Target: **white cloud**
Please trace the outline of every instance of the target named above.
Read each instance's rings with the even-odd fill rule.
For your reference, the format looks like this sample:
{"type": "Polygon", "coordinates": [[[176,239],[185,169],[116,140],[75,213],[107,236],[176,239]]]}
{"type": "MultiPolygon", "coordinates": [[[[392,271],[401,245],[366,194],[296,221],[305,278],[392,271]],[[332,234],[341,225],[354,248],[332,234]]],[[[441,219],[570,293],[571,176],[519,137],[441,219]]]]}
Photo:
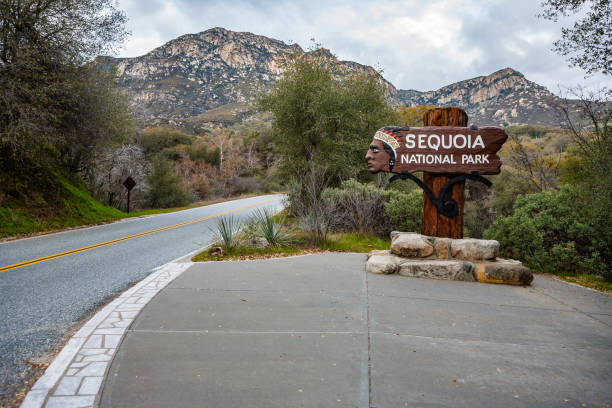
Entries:
{"type": "MultiPolygon", "coordinates": [[[[130,18],[129,27],[133,34],[119,56],[134,56],[141,55],[183,34],[199,32],[217,26],[236,31],[247,31],[288,42],[295,42],[307,49],[311,44],[309,39],[314,38],[342,59],[383,68],[385,77],[397,87],[403,89],[433,90],[457,81],[488,74],[506,67],[511,67],[523,73],[529,79],[548,87],[551,91],[556,92],[559,84],[611,85],[610,78],[599,75],[586,80],[581,70],[568,68],[565,59],[551,51],[552,41],[559,37],[561,24],[536,18],[540,3],[532,0],[498,0],[494,2],[483,0],[380,0],[376,2],[369,0],[311,0],[307,1],[235,0],[230,4],[222,0],[152,0],[148,1],[120,0],[119,7],[123,8],[130,18]]],[[[565,18],[563,25],[572,23],[565,18]]]]}

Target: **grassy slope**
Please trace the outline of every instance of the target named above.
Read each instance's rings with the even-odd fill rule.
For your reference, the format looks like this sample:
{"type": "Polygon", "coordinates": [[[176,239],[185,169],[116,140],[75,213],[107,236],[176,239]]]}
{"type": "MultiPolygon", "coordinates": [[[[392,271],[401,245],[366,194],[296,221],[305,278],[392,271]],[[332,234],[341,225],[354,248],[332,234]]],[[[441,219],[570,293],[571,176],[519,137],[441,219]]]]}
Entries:
{"type": "Polygon", "coordinates": [[[87,189],[82,183],[73,181],[61,176],[56,176],[57,187],[61,189],[61,203],[49,204],[39,198],[36,205],[27,205],[22,201],[10,199],[0,203],[0,239],[5,238],[26,236],[43,232],[48,232],[72,227],[109,222],[125,218],[173,212],[185,209],[253,196],[258,194],[244,194],[238,197],[194,203],[184,207],[166,208],[156,208],[127,213],[102,204],[91,196],[87,189]]]}
{"type": "Polygon", "coordinates": [[[114,208],[103,205],[92,197],[83,185],[69,180],[61,176],[57,176],[56,180],[61,191],[62,201],[52,204],[39,202],[35,208],[12,198],[0,204],[0,238],[24,235],[45,231],[96,223],[111,221],[124,218],[126,214],[114,208]]]}

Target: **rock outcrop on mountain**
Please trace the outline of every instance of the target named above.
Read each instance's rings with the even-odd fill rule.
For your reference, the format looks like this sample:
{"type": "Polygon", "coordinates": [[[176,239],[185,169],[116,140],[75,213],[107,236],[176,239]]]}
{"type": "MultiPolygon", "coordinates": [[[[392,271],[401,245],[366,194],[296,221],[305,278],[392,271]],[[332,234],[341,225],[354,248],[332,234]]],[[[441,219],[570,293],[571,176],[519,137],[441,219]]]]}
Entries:
{"type": "MultiPolygon", "coordinates": [[[[271,83],[282,75],[286,63],[293,54],[305,53],[298,44],[289,45],[277,40],[245,32],[235,32],[216,27],[197,34],[187,34],[169,42],[140,57],[111,59],[109,63],[116,68],[120,86],[131,96],[136,113],[142,120],[155,122],[164,121],[179,122],[227,104],[246,104],[259,89],[267,89],[271,83]]],[[[393,97],[397,94],[396,89],[376,72],[373,68],[348,61],[338,61],[327,49],[313,51],[336,63],[340,74],[360,71],[378,75],[393,97]]]]}
{"type": "Polygon", "coordinates": [[[503,69],[492,74],[455,83],[434,91],[398,90],[371,67],[348,61],[338,61],[327,49],[305,52],[298,44],[288,45],[281,41],[245,32],[235,32],[217,27],[195,34],[184,35],[165,44],[140,57],[130,58],[109,58],[107,63],[116,68],[119,86],[132,98],[134,110],[146,126],[167,123],[184,126],[188,123],[214,121],[217,116],[239,118],[246,115],[246,105],[258,91],[268,89],[273,81],[283,74],[286,64],[294,53],[308,54],[317,53],[335,63],[338,76],[356,72],[365,72],[377,76],[386,87],[389,99],[394,103],[407,105],[426,104],[440,106],[459,106],[467,111],[471,123],[482,125],[553,125],[558,123],[553,106],[559,100],[543,87],[526,79],[522,74],[510,68],[503,69]]]}
{"type": "Polygon", "coordinates": [[[398,100],[408,106],[421,104],[434,105],[438,107],[451,106],[458,106],[467,111],[470,122],[482,125],[494,125],[498,126],[527,124],[536,125],[553,125],[559,122],[554,108],[555,104],[559,103],[559,99],[542,86],[528,80],[521,73],[510,68],[506,68],[492,74],[458,82],[444,87],[436,91],[422,92],[411,90],[399,90],[398,95],[398,100]]]}

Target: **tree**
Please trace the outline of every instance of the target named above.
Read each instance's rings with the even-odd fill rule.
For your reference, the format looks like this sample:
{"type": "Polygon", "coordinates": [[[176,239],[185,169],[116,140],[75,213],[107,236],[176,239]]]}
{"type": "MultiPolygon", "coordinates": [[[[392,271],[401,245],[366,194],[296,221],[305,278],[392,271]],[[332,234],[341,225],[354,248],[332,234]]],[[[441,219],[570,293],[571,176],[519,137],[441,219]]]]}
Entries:
{"type": "Polygon", "coordinates": [[[556,22],[559,17],[578,13],[587,8],[586,14],[574,24],[572,28],[562,27],[562,36],[560,40],[555,41],[553,50],[565,56],[569,56],[569,62],[574,66],[579,66],[589,74],[600,72],[607,75],[612,74],[612,3],[608,0],[547,0],[540,4],[545,10],[539,16],[556,22]]]}
{"type": "Polygon", "coordinates": [[[542,147],[531,142],[522,140],[520,136],[516,135],[510,135],[510,139],[508,144],[510,152],[509,159],[510,164],[513,168],[518,176],[530,184],[534,192],[550,190],[557,190],[559,187],[559,170],[560,154],[554,154],[543,150],[542,147]]]}
{"type": "MultiPolygon", "coordinates": [[[[557,108],[561,116],[561,124],[569,133],[574,146],[571,157],[580,166],[574,166],[572,171],[574,181],[589,182],[595,180],[599,180],[607,182],[608,189],[612,188],[612,169],[610,169],[610,159],[612,155],[612,90],[604,89],[597,91],[591,91],[578,87],[569,90],[567,96],[572,99],[564,98],[557,108]]],[[[569,176],[566,171],[565,178],[569,176]]]]}
{"type": "Polygon", "coordinates": [[[171,162],[161,156],[156,156],[152,162],[152,169],[147,181],[148,181],[149,190],[147,196],[150,206],[156,208],[163,208],[183,206],[189,203],[191,199],[189,192],[182,188],[180,184],[180,180],[171,162]]]}
{"type": "Polygon", "coordinates": [[[365,74],[355,74],[341,77],[337,76],[334,64],[322,55],[313,56],[299,55],[294,57],[282,78],[276,82],[271,91],[259,99],[260,110],[272,112],[273,118],[273,131],[281,156],[280,170],[288,177],[302,177],[304,171],[312,167],[312,163],[326,167],[325,173],[335,185],[342,179],[349,177],[364,169],[364,156],[369,142],[377,129],[382,126],[395,123],[397,115],[387,103],[383,86],[377,77],[365,74]]]}
{"type": "Polygon", "coordinates": [[[435,108],[435,105],[418,105],[414,106],[406,107],[406,105],[401,105],[398,109],[398,114],[400,121],[400,125],[405,126],[423,126],[423,116],[426,111],[430,110],[435,108]]]}
{"type": "Polygon", "coordinates": [[[119,147],[109,146],[97,155],[93,169],[88,175],[85,180],[93,196],[100,201],[119,209],[124,208],[124,198],[126,198],[126,190],[122,183],[125,181],[128,176],[133,178],[136,182],[136,186],[131,192],[131,201],[133,209],[142,207],[141,193],[146,183],[146,179],[148,171],[148,164],[145,158],[145,154],[141,147],[135,144],[125,144],[119,147]]]}
{"type": "Polygon", "coordinates": [[[92,159],[92,151],[101,145],[119,141],[129,129],[127,108],[112,86],[111,74],[104,68],[103,60],[97,63],[91,61],[94,56],[110,50],[125,37],[125,15],[113,7],[113,0],[2,0],[0,7],[0,171],[9,174],[27,174],[49,161],[62,164],[72,171],[84,171],[92,159]]]}
{"type": "Polygon", "coordinates": [[[612,90],[588,91],[578,88],[570,91],[571,101],[565,99],[565,103],[559,107],[563,117],[563,125],[570,133],[573,143],[568,152],[567,158],[561,169],[561,179],[574,187],[577,193],[574,203],[582,212],[586,213],[589,223],[603,244],[597,250],[607,266],[607,273],[608,279],[612,280],[612,224],[610,216],[612,212],[612,170],[610,166],[612,155],[612,90]]]}

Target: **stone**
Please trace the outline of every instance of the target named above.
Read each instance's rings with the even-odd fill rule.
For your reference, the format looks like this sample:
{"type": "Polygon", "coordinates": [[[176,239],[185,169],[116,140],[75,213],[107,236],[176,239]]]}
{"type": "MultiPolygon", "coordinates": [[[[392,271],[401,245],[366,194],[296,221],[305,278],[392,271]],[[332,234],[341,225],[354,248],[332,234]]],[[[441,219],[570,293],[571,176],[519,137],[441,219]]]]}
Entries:
{"type": "Polygon", "coordinates": [[[209,254],[212,256],[219,256],[223,255],[224,252],[222,247],[218,246],[214,247],[209,250],[209,254]]]}
{"type": "Polygon", "coordinates": [[[502,284],[525,285],[530,285],[533,279],[533,276],[530,270],[519,261],[507,259],[499,259],[489,262],[475,262],[474,274],[476,281],[481,282],[502,284]]]}
{"type": "Polygon", "coordinates": [[[390,252],[396,255],[409,258],[424,258],[434,254],[434,247],[427,241],[426,241],[422,235],[414,233],[401,233],[393,236],[390,252]]]}
{"type": "Polygon", "coordinates": [[[366,263],[366,271],[371,273],[378,274],[392,274],[396,272],[399,264],[402,260],[402,259],[390,254],[372,254],[369,258],[366,263]]]}
{"type": "Polygon", "coordinates": [[[371,256],[376,255],[389,255],[391,251],[387,250],[372,250],[366,255],[366,259],[370,259],[371,256]]]}
{"type": "Polygon", "coordinates": [[[390,239],[393,240],[395,236],[399,235],[400,234],[406,234],[404,233],[413,234],[418,234],[417,232],[407,231],[403,232],[401,231],[397,231],[395,230],[390,232],[390,239]]]}
{"type": "Polygon", "coordinates": [[[498,256],[500,246],[498,241],[467,238],[468,239],[455,239],[451,240],[451,254],[453,258],[472,261],[473,260],[485,260],[494,259],[498,256]]]}
{"type": "Polygon", "coordinates": [[[445,280],[474,281],[474,277],[472,272],[474,267],[473,263],[456,260],[406,260],[399,265],[398,273],[403,276],[424,278],[445,280]]]}
{"type": "Polygon", "coordinates": [[[268,241],[264,238],[260,237],[252,237],[249,241],[249,246],[254,247],[252,248],[264,249],[268,247],[269,245],[268,241]]]}
{"type": "Polygon", "coordinates": [[[437,259],[451,259],[451,249],[450,251],[451,243],[451,239],[447,238],[436,238],[434,242],[434,247],[437,259]]]}

